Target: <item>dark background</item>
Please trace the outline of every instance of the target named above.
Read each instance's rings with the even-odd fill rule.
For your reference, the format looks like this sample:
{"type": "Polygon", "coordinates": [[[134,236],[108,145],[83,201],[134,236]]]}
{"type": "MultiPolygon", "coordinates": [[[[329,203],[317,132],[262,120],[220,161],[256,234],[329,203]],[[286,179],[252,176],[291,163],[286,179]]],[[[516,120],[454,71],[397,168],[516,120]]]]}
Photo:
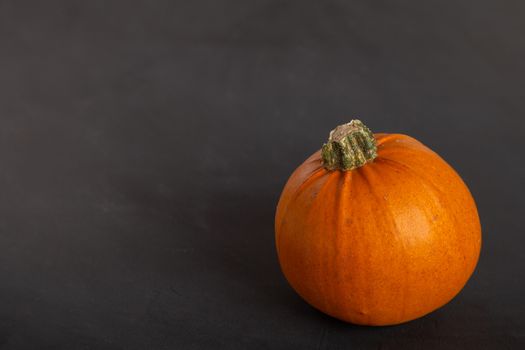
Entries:
{"type": "Polygon", "coordinates": [[[525,6],[523,1],[175,1],[0,1],[0,343],[2,349],[260,349],[425,348],[514,349],[525,347],[524,163],[525,103],[525,6]],[[358,115],[375,132],[400,132],[412,135],[442,155],[465,178],[479,206],[484,243],[478,268],[463,292],[447,306],[419,320],[395,327],[370,328],[348,325],[313,310],[294,293],[281,274],[274,249],[273,219],[276,202],[288,176],[305,158],[320,147],[333,127],[358,115]]]}

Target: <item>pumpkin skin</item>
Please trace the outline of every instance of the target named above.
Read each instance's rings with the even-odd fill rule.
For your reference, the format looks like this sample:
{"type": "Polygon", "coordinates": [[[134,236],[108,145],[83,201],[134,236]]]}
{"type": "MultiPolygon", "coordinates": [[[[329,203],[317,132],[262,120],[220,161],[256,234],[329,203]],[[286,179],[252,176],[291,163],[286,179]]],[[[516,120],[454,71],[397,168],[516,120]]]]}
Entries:
{"type": "Polygon", "coordinates": [[[288,282],[301,297],[316,309],[341,320],[362,325],[394,325],[418,318],[446,304],[462,289],[473,272],[479,257],[481,245],[481,231],[476,205],[468,189],[460,177],[441,157],[418,141],[408,136],[399,134],[374,134],[377,145],[377,157],[371,162],[350,171],[324,169],[320,151],[316,152],[294,171],[286,184],[278,203],[275,222],[276,246],[281,268],[288,282]]]}

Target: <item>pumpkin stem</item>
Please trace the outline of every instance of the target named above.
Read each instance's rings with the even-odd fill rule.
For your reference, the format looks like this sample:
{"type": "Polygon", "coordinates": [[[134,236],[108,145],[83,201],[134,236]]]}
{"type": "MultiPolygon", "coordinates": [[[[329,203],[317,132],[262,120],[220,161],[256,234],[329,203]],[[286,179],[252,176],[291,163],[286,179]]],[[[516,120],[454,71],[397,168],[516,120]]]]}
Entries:
{"type": "Polygon", "coordinates": [[[322,146],[322,154],[323,166],[329,170],[352,170],[360,167],[371,161],[377,157],[377,150],[376,141],[372,132],[359,120],[352,120],[351,122],[338,126],[330,132],[328,141],[322,146]]]}

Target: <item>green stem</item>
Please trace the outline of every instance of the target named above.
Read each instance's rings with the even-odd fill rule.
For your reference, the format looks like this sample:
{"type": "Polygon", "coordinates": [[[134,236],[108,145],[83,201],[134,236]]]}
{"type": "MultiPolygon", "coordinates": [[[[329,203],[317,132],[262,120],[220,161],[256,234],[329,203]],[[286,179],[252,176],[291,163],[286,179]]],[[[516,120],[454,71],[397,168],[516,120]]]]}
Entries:
{"type": "Polygon", "coordinates": [[[322,154],[323,166],[329,170],[344,170],[342,171],[352,170],[360,167],[371,161],[377,157],[377,150],[376,141],[372,132],[359,120],[353,120],[349,123],[341,125],[330,132],[328,141],[322,146],[322,154]]]}

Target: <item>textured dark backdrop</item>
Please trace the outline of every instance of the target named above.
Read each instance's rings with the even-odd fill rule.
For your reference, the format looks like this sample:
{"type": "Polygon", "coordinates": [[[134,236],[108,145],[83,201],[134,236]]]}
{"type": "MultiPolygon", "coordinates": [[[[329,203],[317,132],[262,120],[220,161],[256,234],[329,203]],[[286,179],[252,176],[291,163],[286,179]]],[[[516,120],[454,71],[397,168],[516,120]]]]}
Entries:
{"type": "Polygon", "coordinates": [[[225,1],[0,1],[0,342],[2,349],[240,349],[437,348],[508,349],[525,347],[525,256],[523,135],[525,131],[525,4],[521,1],[225,1]],[[394,327],[370,328],[347,325],[313,310],[294,293],[281,275],[274,249],[273,215],[278,196],[290,172],[323,143],[331,128],[357,115],[376,131],[408,133],[440,153],[462,175],[477,201],[485,240],[478,268],[463,292],[449,305],[417,321],[394,327]]]}

